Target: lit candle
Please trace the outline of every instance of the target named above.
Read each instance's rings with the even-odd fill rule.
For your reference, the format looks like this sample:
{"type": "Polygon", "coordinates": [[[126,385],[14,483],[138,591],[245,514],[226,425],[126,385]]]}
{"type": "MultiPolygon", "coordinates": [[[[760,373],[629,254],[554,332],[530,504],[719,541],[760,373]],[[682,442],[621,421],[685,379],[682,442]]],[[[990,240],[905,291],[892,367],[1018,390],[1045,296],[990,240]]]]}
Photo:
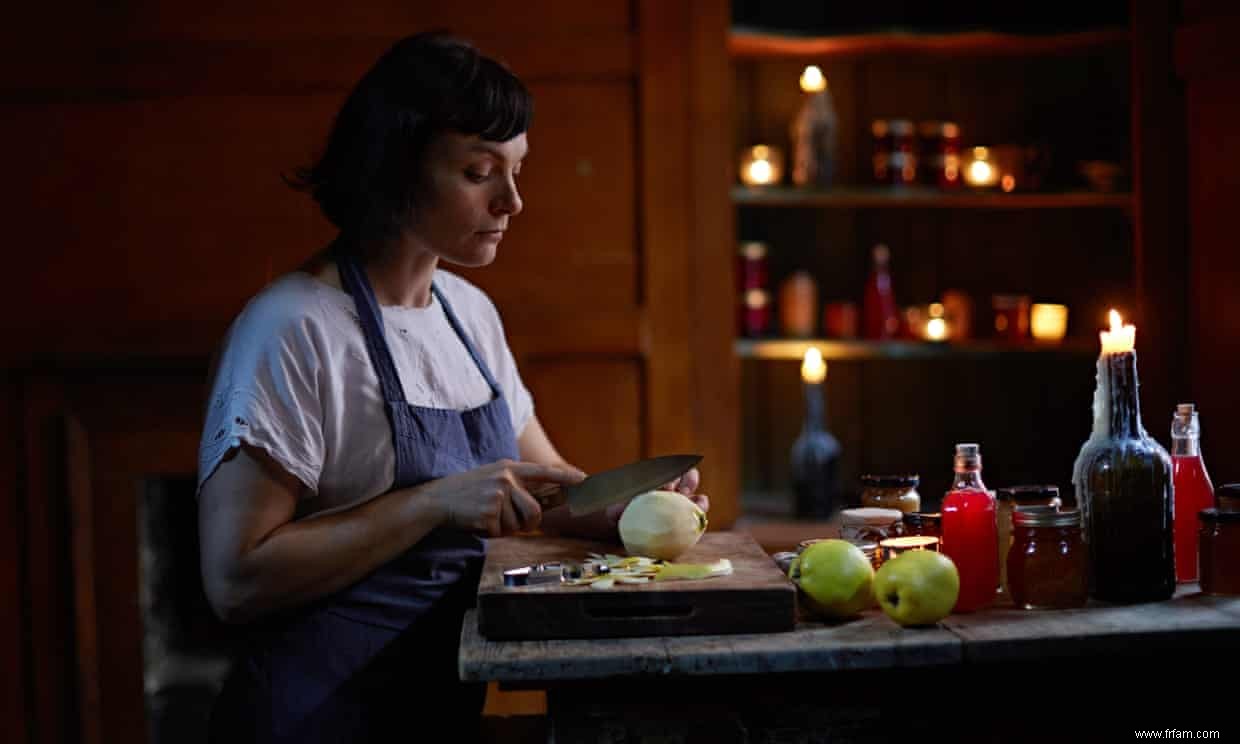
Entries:
{"type": "Polygon", "coordinates": [[[816,384],[820,383],[825,379],[826,373],[826,365],[823,360],[821,352],[815,347],[810,347],[805,352],[801,369],[801,374],[803,381],[809,384],[816,384]]]}
{"type": "Polygon", "coordinates": [[[739,172],[741,181],[747,185],[754,186],[761,186],[779,183],[783,176],[783,155],[781,149],[768,145],[756,145],[742,152],[739,172]]]}
{"type": "Polygon", "coordinates": [[[1033,337],[1038,341],[1047,342],[1059,342],[1066,336],[1068,309],[1065,305],[1037,303],[1031,306],[1031,329],[1033,337]]]}
{"type": "Polygon", "coordinates": [[[883,562],[888,561],[902,553],[909,551],[924,550],[939,552],[940,539],[932,536],[905,536],[884,539],[880,541],[879,545],[883,562]]]}
{"type": "Polygon", "coordinates": [[[1104,330],[1100,332],[1101,348],[1103,354],[1114,354],[1134,351],[1135,345],[1135,327],[1131,325],[1123,325],[1121,316],[1116,310],[1112,309],[1109,314],[1110,326],[1110,331],[1104,330]]]}
{"type": "Polygon", "coordinates": [[[806,93],[816,93],[821,92],[826,89],[827,85],[826,80],[820,68],[815,65],[808,65],[800,76],[799,83],[802,91],[806,93]]]}
{"type": "Polygon", "coordinates": [[[971,151],[972,155],[971,160],[967,165],[964,172],[965,181],[970,185],[977,188],[986,188],[993,187],[999,180],[998,170],[990,160],[990,154],[987,147],[975,147],[971,151]]]}

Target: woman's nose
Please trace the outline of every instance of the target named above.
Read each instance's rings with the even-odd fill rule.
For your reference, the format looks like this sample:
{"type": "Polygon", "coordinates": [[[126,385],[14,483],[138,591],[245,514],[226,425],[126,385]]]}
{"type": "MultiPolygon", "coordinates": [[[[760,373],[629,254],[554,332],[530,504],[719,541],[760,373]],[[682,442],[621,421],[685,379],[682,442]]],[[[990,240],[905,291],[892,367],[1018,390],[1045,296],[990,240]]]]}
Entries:
{"type": "Polygon", "coordinates": [[[520,196],[516,183],[511,180],[507,185],[502,193],[497,197],[493,203],[493,211],[499,214],[505,214],[509,216],[514,216],[520,213],[523,208],[523,201],[520,196]]]}

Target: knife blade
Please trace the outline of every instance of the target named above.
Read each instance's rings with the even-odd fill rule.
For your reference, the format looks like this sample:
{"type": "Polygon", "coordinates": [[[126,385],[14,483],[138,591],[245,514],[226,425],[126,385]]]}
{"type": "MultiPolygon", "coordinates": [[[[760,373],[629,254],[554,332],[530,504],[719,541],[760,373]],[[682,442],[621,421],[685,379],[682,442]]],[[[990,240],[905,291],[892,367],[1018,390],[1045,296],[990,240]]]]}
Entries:
{"type": "Polygon", "coordinates": [[[579,483],[570,486],[546,488],[532,495],[547,509],[566,502],[569,506],[570,514],[575,517],[591,513],[616,503],[620,503],[640,494],[657,488],[677,478],[699,463],[703,456],[694,454],[660,456],[639,461],[591,475],[579,483]]]}

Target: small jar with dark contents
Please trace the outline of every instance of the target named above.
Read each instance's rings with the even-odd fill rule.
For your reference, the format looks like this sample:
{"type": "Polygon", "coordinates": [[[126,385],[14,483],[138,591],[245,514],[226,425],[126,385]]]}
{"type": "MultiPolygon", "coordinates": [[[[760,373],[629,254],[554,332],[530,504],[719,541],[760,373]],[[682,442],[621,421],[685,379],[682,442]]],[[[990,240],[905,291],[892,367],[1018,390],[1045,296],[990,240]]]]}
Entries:
{"type": "Polygon", "coordinates": [[[902,515],[902,535],[907,536],[914,536],[941,537],[941,527],[942,515],[938,512],[909,512],[902,515]]]}
{"type": "Polygon", "coordinates": [[[1200,587],[1203,593],[1225,595],[1240,595],[1240,511],[1223,511],[1214,507],[1199,511],[1199,546],[1198,550],[1200,587]]]}
{"type": "Polygon", "coordinates": [[[1088,598],[1088,555],[1082,536],[1080,514],[1077,510],[1058,511],[1041,509],[1018,509],[1013,514],[1014,538],[1006,560],[1008,591],[1016,607],[1027,609],[1065,609],[1085,606],[1088,598]]]}

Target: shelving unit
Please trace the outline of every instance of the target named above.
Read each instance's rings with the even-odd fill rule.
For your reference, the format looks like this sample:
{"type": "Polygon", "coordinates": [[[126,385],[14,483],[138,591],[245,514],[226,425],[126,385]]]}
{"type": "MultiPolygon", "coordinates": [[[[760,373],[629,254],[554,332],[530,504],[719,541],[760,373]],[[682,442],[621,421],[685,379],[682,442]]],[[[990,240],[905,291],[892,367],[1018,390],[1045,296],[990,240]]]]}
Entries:
{"type": "Polygon", "coordinates": [[[1024,192],[1006,193],[991,191],[963,191],[949,192],[927,187],[842,187],[829,190],[780,186],[762,187],[734,186],[731,191],[733,203],[739,206],[854,209],[1092,209],[1131,209],[1132,197],[1130,193],[1078,191],[1062,192],[1024,192]]]}
{"type": "Polygon", "coordinates": [[[1066,355],[1078,357],[1097,357],[1099,344],[1089,341],[1069,340],[1056,344],[1007,344],[983,342],[940,343],[912,341],[875,341],[816,339],[738,339],[735,343],[736,355],[743,359],[766,360],[801,360],[809,347],[818,348],[825,361],[944,359],[981,359],[1009,355],[1066,355]]]}
{"type": "Polygon", "coordinates": [[[771,58],[784,57],[794,59],[813,57],[821,59],[867,55],[904,54],[962,56],[989,55],[1022,56],[1053,55],[1126,44],[1129,40],[1128,29],[1112,28],[1055,34],[1026,34],[968,30],[946,33],[921,33],[905,30],[880,31],[824,37],[805,37],[735,27],[728,40],[729,53],[735,58],[771,58]]]}
{"type": "Polygon", "coordinates": [[[972,297],[974,338],[950,343],[737,337],[733,346],[742,368],[742,512],[746,523],[785,518],[780,506],[790,501],[786,456],[802,420],[801,383],[794,364],[812,344],[832,366],[827,381],[828,425],[844,447],[839,476],[845,497],[854,496],[861,472],[920,472],[924,504],[934,507],[951,474],[950,448],[957,441],[981,441],[992,487],[1044,481],[1070,488],[1071,461],[1088,432],[1098,328],[1112,305],[1129,315],[1137,304],[1138,269],[1134,241],[1137,190],[1094,191],[1078,176],[1077,162],[1099,159],[1132,164],[1130,33],[1126,27],[1088,29],[1041,35],[971,30],[923,33],[899,29],[809,37],[734,27],[728,42],[736,83],[735,149],[769,143],[791,153],[787,130],[803,98],[795,82],[805,64],[820,65],[840,116],[835,186],[828,188],[730,186],[740,241],[760,240],[769,244],[770,281],[778,326],[778,283],[794,270],[808,271],[819,283],[819,303],[851,301],[860,309],[870,246],[888,243],[899,305],[933,302],[950,288],[972,297]],[[1041,190],[1012,192],[872,185],[870,120],[894,118],[952,120],[960,124],[962,151],[974,145],[1037,144],[1051,155],[1041,190]],[[1034,302],[1060,302],[1070,307],[1069,336],[1062,344],[1002,343],[989,339],[990,294],[1028,294],[1034,302]]]}

